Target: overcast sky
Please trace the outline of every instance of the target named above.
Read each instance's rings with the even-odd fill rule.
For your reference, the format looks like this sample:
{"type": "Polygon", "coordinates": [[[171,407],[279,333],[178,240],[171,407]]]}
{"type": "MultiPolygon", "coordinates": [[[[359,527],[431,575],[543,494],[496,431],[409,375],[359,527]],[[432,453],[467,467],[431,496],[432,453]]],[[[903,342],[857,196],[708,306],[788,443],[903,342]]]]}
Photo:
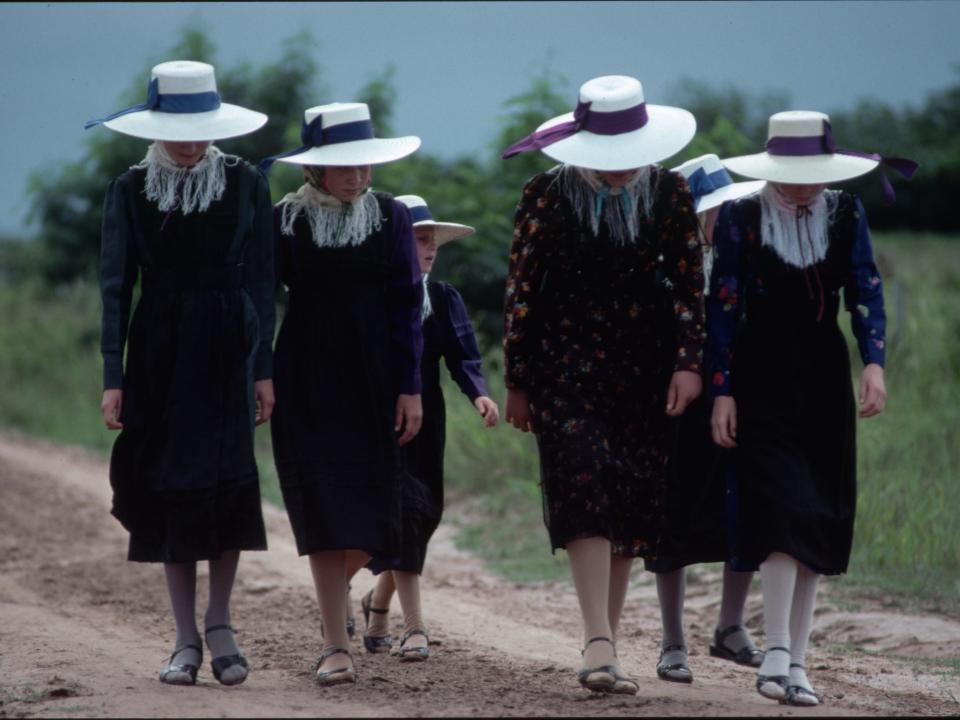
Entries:
{"type": "Polygon", "coordinates": [[[118,97],[148,62],[160,62],[182,28],[193,25],[206,31],[216,46],[220,66],[277,60],[284,40],[307,27],[317,41],[313,51],[331,95],[312,104],[352,100],[365,81],[391,61],[395,65],[398,100],[394,122],[396,133],[421,135],[424,151],[447,157],[487,151],[504,100],[523,91],[546,64],[569,80],[572,110],[578,85],[598,75],[627,74],[641,79],[648,103],[665,103],[672,86],[684,76],[748,91],[788,90],[794,109],[843,110],[866,96],[894,104],[920,104],[928,93],[956,81],[960,54],[960,1],[835,2],[595,2],[91,3],[0,3],[0,123],[6,168],[0,175],[0,233],[21,231],[27,206],[25,186],[29,172],[81,157],[85,136],[108,129],[83,130],[84,121],[119,109],[118,97]]]}

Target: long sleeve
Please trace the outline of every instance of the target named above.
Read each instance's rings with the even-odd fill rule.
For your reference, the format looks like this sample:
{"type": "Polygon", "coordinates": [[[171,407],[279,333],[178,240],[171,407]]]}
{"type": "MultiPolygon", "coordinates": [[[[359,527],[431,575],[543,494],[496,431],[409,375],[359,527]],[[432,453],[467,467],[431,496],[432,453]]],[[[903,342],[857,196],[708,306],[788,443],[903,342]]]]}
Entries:
{"type": "Polygon", "coordinates": [[[104,364],[103,383],[105,389],[118,389],[123,387],[123,356],[128,327],[133,289],[137,279],[138,269],[133,225],[125,190],[118,178],[110,184],[106,194],[102,218],[100,272],[100,283],[102,303],[101,342],[101,352],[104,364]]]}
{"type": "Polygon", "coordinates": [[[740,286],[739,271],[740,231],[734,224],[732,217],[733,203],[725,203],[721,208],[713,234],[715,254],[710,281],[711,290],[706,301],[706,312],[711,363],[710,373],[713,397],[732,395],[730,371],[732,362],[732,347],[738,319],[740,286]]]}
{"type": "Polygon", "coordinates": [[[250,238],[246,248],[244,260],[244,285],[252,300],[258,317],[260,338],[254,364],[254,380],[272,379],[272,346],[276,321],[273,214],[268,183],[262,173],[258,173],[251,202],[254,206],[250,238]]]}
{"type": "Polygon", "coordinates": [[[416,251],[412,225],[408,209],[401,203],[393,200],[393,237],[394,243],[387,289],[387,297],[391,338],[394,351],[394,379],[398,394],[419,394],[422,388],[420,366],[423,344],[421,324],[421,314],[423,298],[423,283],[416,251]]]}
{"type": "Polygon", "coordinates": [[[538,292],[544,278],[546,265],[545,240],[550,233],[562,231],[551,220],[547,203],[540,197],[539,186],[544,184],[537,181],[544,176],[537,176],[526,185],[515,213],[515,224],[510,254],[504,306],[504,323],[505,383],[508,388],[525,388],[529,380],[529,365],[532,352],[531,339],[536,323],[534,316],[538,292]]]}
{"type": "Polygon", "coordinates": [[[875,262],[866,215],[859,198],[855,198],[855,236],[851,253],[851,267],[844,289],[845,306],[851,315],[851,325],[864,365],[875,363],[883,367],[885,360],[885,335],[886,319],[881,278],[875,262]]]}
{"type": "Polygon", "coordinates": [[[462,299],[457,290],[448,284],[444,283],[439,286],[445,297],[447,310],[444,317],[439,318],[443,326],[443,358],[452,378],[471,402],[481,396],[487,396],[488,392],[482,372],[482,359],[472,324],[462,299]]]}
{"type": "Polygon", "coordinates": [[[674,369],[699,373],[703,362],[703,351],[706,340],[704,309],[703,276],[703,253],[698,237],[698,228],[693,199],[685,180],[678,173],[670,173],[676,184],[670,199],[671,212],[659,226],[661,234],[665,273],[670,282],[677,330],[677,352],[674,369]]]}

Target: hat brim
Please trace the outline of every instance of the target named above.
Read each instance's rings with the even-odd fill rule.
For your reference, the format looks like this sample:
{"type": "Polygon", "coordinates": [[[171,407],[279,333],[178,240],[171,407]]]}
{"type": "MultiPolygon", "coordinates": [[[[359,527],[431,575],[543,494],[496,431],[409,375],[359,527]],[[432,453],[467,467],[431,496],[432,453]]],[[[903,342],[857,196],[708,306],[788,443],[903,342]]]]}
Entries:
{"type": "Polygon", "coordinates": [[[725,202],[735,200],[758,192],[766,185],[766,181],[760,180],[749,181],[730,184],[697,199],[696,208],[697,213],[704,212],[721,205],[725,202]]]}
{"type": "Polygon", "coordinates": [[[212,141],[245,135],[261,128],[268,120],[267,115],[231,104],[221,103],[220,107],[209,112],[193,113],[173,113],[148,110],[125,114],[103,123],[108,128],[120,133],[144,139],[176,142],[195,141],[212,141]]]}
{"type": "Polygon", "coordinates": [[[303,152],[283,158],[277,158],[277,162],[299,165],[338,166],[373,165],[386,163],[398,160],[411,154],[421,146],[421,138],[414,136],[406,136],[398,138],[372,138],[310,148],[303,152]]]}
{"type": "MultiPolygon", "coordinates": [[[[646,105],[648,120],[643,127],[633,131],[614,135],[602,135],[582,130],[569,137],[541,148],[543,153],[554,159],[567,164],[602,171],[621,171],[641,167],[664,160],[679,152],[692,140],[696,131],[696,120],[691,113],[681,108],[656,105],[646,105]]],[[[573,112],[553,118],[543,124],[536,130],[540,131],[561,123],[573,120],[573,112]]]]}
{"type": "Polygon", "coordinates": [[[435,229],[434,238],[439,246],[454,240],[460,239],[475,233],[475,228],[457,223],[439,222],[431,220],[424,220],[413,223],[413,228],[422,227],[429,227],[435,229]]]}
{"type": "Polygon", "coordinates": [[[875,160],[836,153],[805,156],[773,156],[764,152],[756,154],[723,159],[720,162],[729,170],[743,176],[775,182],[798,184],[818,184],[834,182],[855,178],[865,174],[876,168],[879,162],[875,160]]]}

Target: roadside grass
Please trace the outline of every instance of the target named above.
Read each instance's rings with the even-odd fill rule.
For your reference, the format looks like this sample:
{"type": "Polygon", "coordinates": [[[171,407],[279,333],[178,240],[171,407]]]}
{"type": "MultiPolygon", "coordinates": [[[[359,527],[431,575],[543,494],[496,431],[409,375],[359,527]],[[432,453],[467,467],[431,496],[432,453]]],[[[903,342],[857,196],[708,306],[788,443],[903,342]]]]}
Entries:
{"type": "MultiPolygon", "coordinates": [[[[848,575],[832,580],[838,591],[848,587],[852,603],[859,589],[873,588],[928,607],[958,608],[960,600],[960,377],[960,238],[905,234],[877,234],[875,244],[885,281],[888,320],[887,409],[881,416],[858,422],[859,496],[853,555],[848,575]]],[[[5,392],[0,407],[0,425],[63,443],[81,444],[107,454],[115,437],[100,421],[101,363],[98,350],[100,301],[95,286],[81,282],[52,291],[31,280],[0,284],[0,382],[5,392]]],[[[563,551],[552,556],[542,514],[535,438],[517,431],[504,422],[487,430],[475,410],[444,373],[447,414],[446,480],[450,501],[462,501],[471,509],[458,534],[458,545],[482,556],[496,573],[512,581],[550,580],[569,576],[563,551]]],[[[263,494],[268,501],[282,505],[271,453],[268,425],[256,432],[256,450],[263,494]]],[[[491,394],[503,413],[504,394],[500,348],[489,348],[485,370],[491,394]]],[[[857,386],[860,365],[845,316],[841,321],[850,342],[857,386]]]]}

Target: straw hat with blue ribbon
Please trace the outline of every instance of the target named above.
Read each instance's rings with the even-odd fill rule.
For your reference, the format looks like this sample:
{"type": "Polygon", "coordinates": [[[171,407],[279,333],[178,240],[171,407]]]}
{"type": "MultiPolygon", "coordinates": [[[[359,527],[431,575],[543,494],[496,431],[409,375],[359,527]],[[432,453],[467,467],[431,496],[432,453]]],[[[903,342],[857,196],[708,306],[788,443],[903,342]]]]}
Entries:
{"type": "Polygon", "coordinates": [[[429,227],[435,230],[434,238],[438,246],[454,240],[462,238],[475,233],[475,228],[463,224],[435,221],[426,201],[422,197],[415,195],[402,195],[394,198],[404,204],[409,210],[414,227],[429,227]]]}
{"type": "Polygon", "coordinates": [[[695,201],[696,213],[704,212],[720,205],[725,201],[738,199],[759,191],[766,185],[765,181],[761,180],[734,182],[716,154],[706,154],[685,162],[672,170],[684,176],[695,201]]]}
{"type": "Polygon", "coordinates": [[[265,114],[222,102],[218,93],[213,66],[206,63],[191,61],[171,61],[156,65],[152,70],[146,102],[114,113],[104,118],[88,121],[85,129],[101,124],[114,131],[140,138],[163,141],[211,141],[245,135],[262,127],[268,119],[265,114]]]}
{"type": "MultiPolygon", "coordinates": [[[[724,166],[737,174],[769,181],[794,184],[821,184],[851,179],[865,174],[881,165],[891,167],[909,180],[918,167],[917,163],[906,158],[886,157],[876,154],[836,148],[829,117],[824,113],[812,111],[787,111],[774,114],[769,118],[768,135],[765,152],[721,160],[724,166]]],[[[892,186],[881,169],[881,180],[886,201],[891,202],[896,198],[892,186]]]]}
{"type": "Polygon", "coordinates": [[[522,152],[539,149],[551,158],[570,165],[601,171],[621,171],[642,167],[665,159],[677,153],[690,142],[696,132],[696,121],[691,113],[681,108],[646,104],[641,83],[631,76],[612,75],[595,78],[584,83],[579,90],[578,103],[575,111],[554,118],[540,125],[535,132],[507,148],[501,156],[505,159],[522,152]]]}
{"type": "Polygon", "coordinates": [[[334,166],[352,166],[382,164],[400,159],[416,151],[421,143],[420,137],[376,138],[368,106],[364,103],[342,103],[338,102],[309,108],[305,111],[301,131],[302,146],[294,150],[267,158],[260,163],[261,170],[267,170],[275,161],[299,165],[334,166]]]}

